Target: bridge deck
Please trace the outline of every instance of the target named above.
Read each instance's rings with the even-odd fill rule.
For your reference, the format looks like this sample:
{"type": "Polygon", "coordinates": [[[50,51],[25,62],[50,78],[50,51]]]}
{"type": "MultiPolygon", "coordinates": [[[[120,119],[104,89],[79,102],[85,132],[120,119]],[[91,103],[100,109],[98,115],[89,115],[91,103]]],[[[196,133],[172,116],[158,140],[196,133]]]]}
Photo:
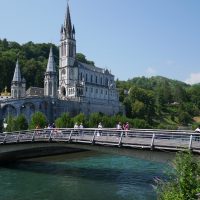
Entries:
{"type": "Polygon", "coordinates": [[[16,132],[10,133],[4,133],[0,134],[0,146],[6,144],[36,142],[63,142],[85,144],[98,145],[118,147],[131,148],[143,148],[152,150],[156,149],[163,150],[168,150],[177,151],[189,149],[195,152],[200,153],[200,135],[190,131],[178,131],[156,130],[145,130],[137,129],[125,131],[124,130],[108,129],[67,129],[42,129],[23,131],[16,132]]]}

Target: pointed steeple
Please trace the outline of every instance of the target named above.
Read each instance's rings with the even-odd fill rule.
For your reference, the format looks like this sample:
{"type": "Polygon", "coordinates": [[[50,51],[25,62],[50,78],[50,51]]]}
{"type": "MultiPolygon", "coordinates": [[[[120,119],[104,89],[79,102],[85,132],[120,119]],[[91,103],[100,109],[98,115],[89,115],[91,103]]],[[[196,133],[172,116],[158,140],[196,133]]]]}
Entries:
{"type": "Polygon", "coordinates": [[[48,62],[46,72],[56,72],[56,69],[54,60],[52,47],[51,46],[50,50],[48,62]]]}
{"type": "Polygon", "coordinates": [[[75,36],[75,28],[73,24],[72,32],[75,36]]]}
{"type": "Polygon", "coordinates": [[[64,26],[66,30],[67,34],[69,34],[70,37],[72,30],[72,26],[70,12],[69,5],[67,2],[67,11],[65,19],[64,26]]]}
{"type": "Polygon", "coordinates": [[[44,79],[44,94],[45,96],[56,97],[57,95],[57,77],[55,64],[54,60],[52,47],[51,46],[50,50],[48,62],[46,71],[44,79]]]}
{"type": "Polygon", "coordinates": [[[62,34],[63,32],[63,28],[64,28],[62,24],[61,27],[60,33],[62,34]]]}
{"type": "Polygon", "coordinates": [[[15,82],[21,82],[21,74],[19,65],[18,58],[17,60],[14,74],[13,79],[12,81],[15,82]]]}

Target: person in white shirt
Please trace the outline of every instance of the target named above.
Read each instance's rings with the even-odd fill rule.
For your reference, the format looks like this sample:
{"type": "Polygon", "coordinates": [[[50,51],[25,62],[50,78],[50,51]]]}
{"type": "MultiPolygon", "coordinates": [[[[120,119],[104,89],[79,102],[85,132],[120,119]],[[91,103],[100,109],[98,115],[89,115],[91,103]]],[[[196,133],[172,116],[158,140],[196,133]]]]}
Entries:
{"type": "Polygon", "coordinates": [[[198,126],[195,130],[195,132],[200,133],[200,126],[198,126]]]}
{"type": "Polygon", "coordinates": [[[121,122],[119,122],[116,127],[119,131],[120,130],[122,129],[121,122]]]}
{"type": "Polygon", "coordinates": [[[80,122],[79,128],[82,129],[83,128],[83,124],[81,123],[80,122]]]}
{"type": "Polygon", "coordinates": [[[102,131],[101,133],[102,126],[101,122],[99,122],[98,127],[99,131],[97,131],[97,136],[101,136],[102,131]]]}
{"type": "Polygon", "coordinates": [[[79,132],[82,137],[83,135],[83,130],[82,129],[84,128],[82,123],[80,123],[79,127],[80,131],[79,132]]]}
{"type": "Polygon", "coordinates": [[[78,129],[79,127],[77,121],[74,125],[74,129],[78,129]]]}
{"type": "Polygon", "coordinates": [[[101,130],[102,126],[101,121],[100,123],[99,121],[98,128],[100,128],[101,130]]]}
{"type": "MultiPolygon", "coordinates": [[[[200,125],[195,129],[195,133],[200,133],[200,125]]],[[[200,138],[199,134],[195,136],[195,141],[199,141],[200,139],[200,138]]]]}

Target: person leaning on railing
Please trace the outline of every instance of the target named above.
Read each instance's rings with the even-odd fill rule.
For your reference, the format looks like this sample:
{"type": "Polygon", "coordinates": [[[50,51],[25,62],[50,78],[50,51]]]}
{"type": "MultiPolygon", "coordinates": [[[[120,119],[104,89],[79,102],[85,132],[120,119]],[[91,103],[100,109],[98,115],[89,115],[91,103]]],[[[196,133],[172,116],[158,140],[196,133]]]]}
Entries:
{"type": "Polygon", "coordinates": [[[200,133],[200,124],[195,130],[196,133],[200,133]]]}
{"type": "Polygon", "coordinates": [[[127,137],[128,132],[126,131],[129,130],[129,123],[127,121],[126,124],[123,125],[123,129],[125,130],[125,134],[127,137]]]}
{"type": "MultiPolygon", "coordinates": [[[[195,129],[195,133],[200,133],[200,125],[195,129]]],[[[200,140],[199,136],[200,138],[199,134],[198,136],[195,136],[195,141],[199,141],[200,140]]]]}
{"type": "Polygon", "coordinates": [[[102,130],[101,129],[103,128],[101,122],[99,122],[98,127],[97,136],[101,136],[102,130]]]}

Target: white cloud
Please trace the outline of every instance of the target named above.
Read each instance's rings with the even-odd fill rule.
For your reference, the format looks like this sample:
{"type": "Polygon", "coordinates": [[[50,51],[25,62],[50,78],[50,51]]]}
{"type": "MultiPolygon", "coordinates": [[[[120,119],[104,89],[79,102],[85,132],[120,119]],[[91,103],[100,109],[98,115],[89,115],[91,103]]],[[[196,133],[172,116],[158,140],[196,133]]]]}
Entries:
{"type": "Polygon", "coordinates": [[[185,82],[189,84],[193,84],[200,83],[200,73],[191,73],[189,77],[190,78],[187,78],[185,82]]]}
{"type": "Polygon", "coordinates": [[[148,77],[150,77],[156,75],[156,69],[152,68],[153,67],[149,67],[146,69],[146,73],[148,77]]]}

